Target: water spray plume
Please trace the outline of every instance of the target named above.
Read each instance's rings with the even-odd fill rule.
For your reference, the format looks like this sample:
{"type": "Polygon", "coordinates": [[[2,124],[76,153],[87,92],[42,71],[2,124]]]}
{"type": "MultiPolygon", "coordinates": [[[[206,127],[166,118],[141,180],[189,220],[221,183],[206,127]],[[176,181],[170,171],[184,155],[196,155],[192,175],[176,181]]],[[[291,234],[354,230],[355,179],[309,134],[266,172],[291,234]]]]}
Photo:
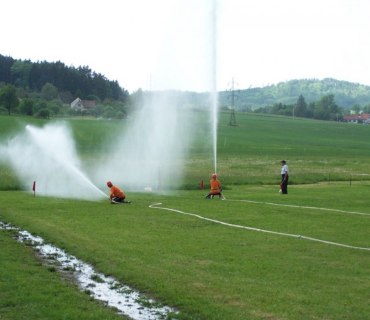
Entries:
{"type": "MultiPolygon", "coordinates": [[[[171,75],[178,78],[201,82],[210,94],[210,110],[211,130],[206,126],[212,137],[213,155],[213,172],[217,172],[217,136],[218,114],[217,69],[217,0],[210,0],[195,23],[199,23],[199,33],[203,30],[207,32],[207,36],[191,37],[190,27],[177,24],[176,15],[171,15],[171,24],[163,30],[169,33],[170,38],[162,37],[166,40],[160,47],[163,54],[158,64],[157,73],[152,73],[151,85],[155,88],[161,79],[161,91],[146,92],[140,105],[136,106],[122,130],[114,133],[115,140],[107,143],[104,156],[91,165],[88,177],[77,155],[70,130],[65,125],[59,124],[49,125],[42,128],[28,126],[24,132],[13,139],[5,149],[8,160],[23,183],[30,188],[33,181],[37,181],[37,194],[86,199],[99,199],[107,196],[92,183],[101,184],[110,179],[125,190],[139,190],[165,191],[181,186],[187,153],[196,130],[193,130],[195,113],[181,98],[178,92],[172,90],[171,75]],[[189,37],[193,42],[192,48],[184,47],[183,37],[189,37]]],[[[187,2],[180,2],[183,6],[176,4],[179,14],[188,14],[191,19],[194,12],[190,10],[187,2]]]]}
{"type": "Polygon", "coordinates": [[[31,186],[35,180],[37,183],[37,193],[41,195],[83,199],[90,200],[97,200],[108,196],[94,185],[86,175],[81,168],[81,164],[76,152],[73,139],[70,131],[66,125],[60,123],[45,126],[44,128],[40,128],[29,125],[26,126],[25,131],[10,140],[5,152],[9,162],[12,167],[25,186],[31,186]]]}
{"type": "MultiPolygon", "coordinates": [[[[178,26],[174,20],[175,16],[171,17],[171,25],[164,29],[169,32],[168,37],[164,37],[166,41],[161,45],[162,55],[155,72],[151,73],[151,82],[150,92],[146,92],[144,98],[150,96],[145,102],[135,108],[140,110],[132,115],[127,129],[116,135],[116,139],[107,157],[94,171],[94,180],[99,181],[108,176],[124,188],[131,188],[137,190],[168,190],[181,185],[185,160],[193,135],[192,121],[187,117],[191,111],[189,107],[181,108],[181,97],[174,91],[170,91],[172,76],[182,79],[189,78],[193,81],[203,80],[203,85],[207,85],[207,90],[210,94],[210,120],[212,128],[210,134],[213,148],[214,172],[217,172],[217,126],[218,118],[217,69],[217,32],[216,28],[217,16],[216,0],[211,0],[205,7],[204,16],[197,21],[206,32],[206,36],[198,43],[197,39],[192,38],[195,50],[184,50],[182,38],[190,35],[186,26],[178,26]],[[186,66],[197,65],[199,58],[207,57],[194,74],[194,69],[186,66]],[[158,87],[165,88],[160,91],[151,91],[158,87]],[[189,61],[189,57],[197,58],[189,61]]],[[[184,6],[179,14],[190,13],[188,6],[185,2],[181,2],[184,6]]]]}
{"type": "Polygon", "coordinates": [[[100,163],[94,171],[94,179],[99,180],[110,176],[116,183],[132,190],[144,191],[142,190],[162,191],[170,189],[174,186],[178,187],[181,182],[184,160],[191,137],[192,130],[186,116],[187,111],[180,108],[176,98],[162,92],[157,94],[152,93],[151,99],[145,102],[125,131],[117,134],[118,139],[111,148],[106,159],[100,163]]]}

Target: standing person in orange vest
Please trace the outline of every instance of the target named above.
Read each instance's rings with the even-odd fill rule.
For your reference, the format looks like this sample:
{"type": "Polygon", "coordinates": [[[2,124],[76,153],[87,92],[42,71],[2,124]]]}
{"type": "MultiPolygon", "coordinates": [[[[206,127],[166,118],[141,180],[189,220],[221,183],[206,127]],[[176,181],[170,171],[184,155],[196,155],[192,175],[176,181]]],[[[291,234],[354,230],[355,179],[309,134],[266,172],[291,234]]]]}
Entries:
{"type": "Polygon", "coordinates": [[[111,181],[109,181],[108,180],[107,185],[110,189],[110,201],[112,204],[129,203],[130,203],[130,201],[126,201],[126,196],[122,190],[118,187],[114,185],[113,185],[111,181]]]}
{"type": "Polygon", "coordinates": [[[213,173],[211,177],[210,184],[210,191],[208,195],[206,197],[207,199],[211,199],[216,195],[218,195],[220,199],[225,200],[225,198],[222,194],[222,190],[220,181],[217,178],[217,177],[216,173],[213,173]]]}

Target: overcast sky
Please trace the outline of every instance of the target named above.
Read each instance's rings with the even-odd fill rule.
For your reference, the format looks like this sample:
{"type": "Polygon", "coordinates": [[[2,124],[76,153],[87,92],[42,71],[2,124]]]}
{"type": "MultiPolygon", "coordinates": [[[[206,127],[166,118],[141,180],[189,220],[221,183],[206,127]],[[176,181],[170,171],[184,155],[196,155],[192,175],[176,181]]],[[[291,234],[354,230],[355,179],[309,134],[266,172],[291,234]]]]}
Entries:
{"type": "Polygon", "coordinates": [[[172,89],[202,91],[209,90],[214,75],[216,75],[218,90],[230,89],[233,78],[237,89],[263,86],[293,79],[324,78],[328,77],[370,85],[370,0],[144,0],[52,0],[10,0],[1,2],[0,35],[0,54],[33,61],[60,61],[69,66],[87,66],[111,80],[117,80],[122,87],[132,92],[138,89],[172,89]],[[217,21],[215,29],[212,21],[217,21]]]}

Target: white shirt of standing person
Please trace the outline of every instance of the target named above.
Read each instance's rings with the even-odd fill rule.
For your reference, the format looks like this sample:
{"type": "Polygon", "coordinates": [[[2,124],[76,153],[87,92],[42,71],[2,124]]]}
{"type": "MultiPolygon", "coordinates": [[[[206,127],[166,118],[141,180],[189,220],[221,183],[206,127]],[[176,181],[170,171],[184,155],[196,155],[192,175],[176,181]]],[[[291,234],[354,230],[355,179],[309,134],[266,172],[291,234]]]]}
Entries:
{"type": "Polygon", "coordinates": [[[284,164],[281,169],[281,175],[289,173],[288,172],[288,165],[286,164],[284,164]]]}

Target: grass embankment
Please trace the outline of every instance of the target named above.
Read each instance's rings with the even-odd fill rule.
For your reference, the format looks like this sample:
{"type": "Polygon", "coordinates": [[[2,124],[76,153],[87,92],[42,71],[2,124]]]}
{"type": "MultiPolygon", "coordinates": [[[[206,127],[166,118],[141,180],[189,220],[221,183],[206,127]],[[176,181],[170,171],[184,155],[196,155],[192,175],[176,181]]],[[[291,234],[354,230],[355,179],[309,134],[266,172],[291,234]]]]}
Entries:
{"type": "Polygon", "coordinates": [[[228,199],[224,201],[203,199],[204,191],[184,191],[168,196],[145,194],[131,194],[132,205],[113,206],[105,202],[96,203],[33,197],[27,194],[16,192],[2,192],[2,209],[0,219],[11,222],[41,236],[82,259],[93,264],[100,271],[112,275],[169,305],[180,308],[183,319],[369,319],[370,251],[347,248],[279,235],[245,230],[226,226],[176,212],[148,208],[151,203],[162,202],[162,207],[175,209],[228,223],[305,236],[360,247],[369,247],[370,216],[353,213],[368,213],[367,195],[370,188],[366,185],[326,184],[311,186],[291,186],[289,196],[278,195],[276,186],[239,186],[225,192],[228,199]],[[272,205],[268,203],[349,210],[351,213],[272,205]],[[256,203],[236,201],[253,199],[256,203]]]}

